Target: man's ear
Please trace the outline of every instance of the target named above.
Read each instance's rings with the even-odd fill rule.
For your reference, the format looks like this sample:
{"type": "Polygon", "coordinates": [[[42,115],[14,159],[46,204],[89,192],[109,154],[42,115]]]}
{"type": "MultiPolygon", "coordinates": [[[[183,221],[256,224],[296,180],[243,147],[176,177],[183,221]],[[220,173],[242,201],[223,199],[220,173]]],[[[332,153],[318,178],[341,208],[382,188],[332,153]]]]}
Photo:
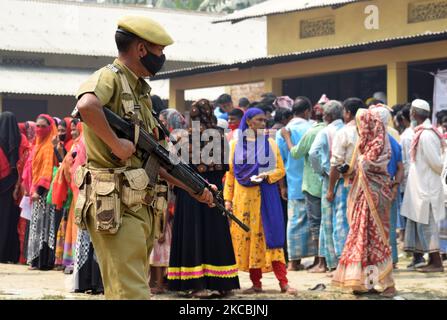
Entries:
{"type": "Polygon", "coordinates": [[[307,118],[310,118],[312,114],[312,110],[310,109],[306,109],[305,114],[307,118]]]}
{"type": "Polygon", "coordinates": [[[146,47],[142,41],[138,41],[136,44],[136,49],[140,58],[146,55],[147,54],[147,50],[146,47]]]}

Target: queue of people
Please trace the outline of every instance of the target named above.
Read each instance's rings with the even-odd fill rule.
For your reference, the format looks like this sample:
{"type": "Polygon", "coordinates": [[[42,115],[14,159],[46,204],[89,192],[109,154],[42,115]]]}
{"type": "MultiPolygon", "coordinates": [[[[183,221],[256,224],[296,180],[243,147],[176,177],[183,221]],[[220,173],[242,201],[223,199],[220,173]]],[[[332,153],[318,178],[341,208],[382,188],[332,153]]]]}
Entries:
{"type": "Polygon", "coordinates": [[[78,120],[70,118],[60,119],[44,114],[39,115],[36,120],[19,123],[11,112],[3,112],[0,116],[2,138],[1,157],[1,166],[4,176],[1,180],[3,185],[1,205],[4,209],[1,215],[3,229],[0,233],[0,262],[28,264],[30,270],[59,270],[73,275],[72,292],[83,292],[102,293],[103,289],[100,274],[88,233],[78,230],[74,220],[74,205],[79,191],[74,183],[74,174],[77,168],[86,163],[86,150],[83,142],[82,125],[78,120]]]}
{"type": "MultiPolygon", "coordinates": [[[[170,133],[165,142],[171,153],[193,145],[193,121],[199,122],[200,134],[209,129],[219,132],[221,150],[227,150],[217,161],[193,163],[191,153],[187,160],[199,174],[222,191],[225,207],[251,229],[247,233],[220,213],[216,208],[200,202],[188,192],[165,181],[158,192],[166,201],[154,206],[154,244],[150,256],[149,285],[153,295],[172,291],[200,298],[223,297],[240,288],[238,272],[249,272],[251,288],[242,288],[244,294],[262,293],[262,273],[274,272],[281,293],[295,295],[300,291],[288,279],[287,273],[306,270],[312,273],[330,273],[334,286],[351,289],[354,293],[375,292],[378,284],[383,296],[394,296],[396,289],[392,270],[398,267],[398,243],[414,258],[408,268],[427,273],[444,271],[442,262],[447,249],[444,188],[446,175],[444,161],[447,115],[438,115],[438,127],[431,124],[429,102],[418,99],[409,104],[389,107],[382,101],[371,99],[367,101],[352,97],[340,102],[324,96],[315,105],[306,97],[300,96],[294,99],[266,94],[256,103],[242,97],[235,108],[231,96],[224,94],[213,103],[205,99],[195,102],[187,115],[172,109],[158,110],[160,120],[170,133]],[[311,264],[303,264],[304,258],[314,258],[311,264]],[[372,271],[374,275],[372,285],[367,284],[372,271]],[[270,161],[263,161],[265,154],[270,161]],[[425,263],[424,254],[430,259],[425,263]]],[[[0,262],[28,264],[31,270],[59,270],[72,275],[72,292],[100,293],[104,291],[101,274],[100,268],[89,230],[81,229],[76,222],[75,205],[80,193],[76,175],[77,169],[86,165],[87,155],[82,122],[71,118],[58,119],[42,113],[33,121],[18,124],[13,113],[2,112],[0,119],[0,262]]],[[[202,140],[199,153],[210,147],[202,140]]]]}

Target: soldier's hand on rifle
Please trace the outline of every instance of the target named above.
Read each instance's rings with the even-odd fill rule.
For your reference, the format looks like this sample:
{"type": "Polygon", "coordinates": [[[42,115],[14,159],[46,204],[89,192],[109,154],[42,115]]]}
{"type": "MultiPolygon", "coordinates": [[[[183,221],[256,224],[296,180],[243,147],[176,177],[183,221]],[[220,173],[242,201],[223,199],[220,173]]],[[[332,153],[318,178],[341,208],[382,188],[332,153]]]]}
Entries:
{"type": "Polygon", "coordinates": [[[118,143],[115,148],[112,149],[112,153],[121,160],[124,161],[128,160],[131,156],[135,153],[136,149],[133,143],[127,139],[123,139],[119,138],[118,143]]]}
{"type": "Polygon", "coordinates": [[[232,202],[230,201],[225,201],[225,209],[231,212],[232,212],[233,208],[232,202]]]}
{"type": "Polygon", "coordinates": [[[214,207],[215,205],[213,201],[214,200],[213,195],[206,187],[203,192],[200,194],[196,194],[192,195],[197,201],[208,204],[209,207],[214,207]]]}

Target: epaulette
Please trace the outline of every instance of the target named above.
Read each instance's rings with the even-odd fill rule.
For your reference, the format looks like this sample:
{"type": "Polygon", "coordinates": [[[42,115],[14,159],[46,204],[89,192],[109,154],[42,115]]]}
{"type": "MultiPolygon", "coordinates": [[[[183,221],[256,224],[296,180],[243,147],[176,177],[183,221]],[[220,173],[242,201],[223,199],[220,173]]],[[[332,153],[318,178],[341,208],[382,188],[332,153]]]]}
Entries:
{"type": "Polygon", "coordinates": [[[120,71],[116,66],[112,64],[108,64],[106,67],[115,73],[118,73],[120,71]]]}

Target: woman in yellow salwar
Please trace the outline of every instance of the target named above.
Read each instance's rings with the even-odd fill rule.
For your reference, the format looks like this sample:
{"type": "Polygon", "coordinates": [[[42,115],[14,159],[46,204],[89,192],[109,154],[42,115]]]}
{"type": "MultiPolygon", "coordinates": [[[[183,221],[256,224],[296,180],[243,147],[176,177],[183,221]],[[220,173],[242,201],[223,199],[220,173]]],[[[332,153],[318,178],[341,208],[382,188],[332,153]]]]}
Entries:
{"type": "Polygon", "coordinates": [[[391,188],[391,182],[387,169],[391,156],[390,143],[379,114],[376,110],[362,110],[358,111],[356,116],[359,139],[357,147],[358,155],[356,165],[354,169],[356,173],[348,198],[348,205],[347,216],[350,227],[345,246],[336,271],[333,277],[333,285],[353,290],[354,294],[370,292],[376,294],[375,285],[379,285],[383,288],[382,296],[392,297],[396,292],[392,275],[393,266],[391,248],[389,243],[390,225],[390,212],[392,195],[391,188]]]}
{"type": "Polygon", "coordinates": [[[273,271],[278,279],[282,293],[296,294],[297,291],[288,284],[284,253],[285,231],[284,218],[282,213],[281,202],[277,182],[285,176],[285,171],[278,147],[273,139],[269,139],[264,133],[266,122],[266,117],[263,111],[257,108],[251,108],[245,114],[241,121],[238,138],[233,140],[230,145],[230,152],[229,171],[226,176],[224,195],[226,208],[233,211],[238,218],[251,228],[248,234],[232,222],[231,227],[231,234],[237,263],[240,271],[249,272],[253,286],[243,292],[247,294],[262,293],[261,273],[273,271]]]}

